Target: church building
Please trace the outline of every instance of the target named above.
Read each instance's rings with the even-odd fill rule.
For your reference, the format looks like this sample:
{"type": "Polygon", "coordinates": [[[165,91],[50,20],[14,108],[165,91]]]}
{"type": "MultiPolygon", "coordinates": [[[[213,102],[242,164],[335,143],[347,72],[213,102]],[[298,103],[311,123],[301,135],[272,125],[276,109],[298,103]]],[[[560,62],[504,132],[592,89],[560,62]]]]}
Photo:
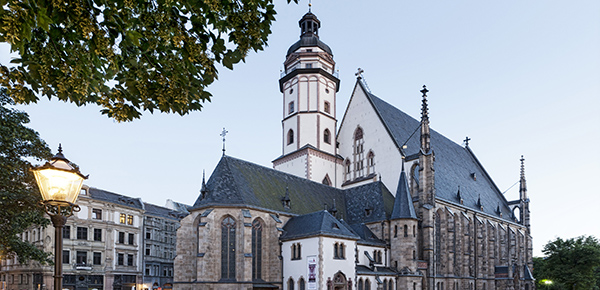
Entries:
{"type": "Polygon", "coordinates": [[[430,128],[427,87],[419,88],[422,100],[420,118],[416,119],[371,93],[358,75],[350,100],[338,127],[336,95],[340,82],[335,71],[332,49],[321,40],[319,35],[320,21],[310,11],[299,21],[301,38],[288,49],[279,86],[282,96],[282,154],[274,159],[272,169],[224,154],[207,182],[203,179],[200,195],[177,231],[174,289],[321,289],[325,290],[468,289],[534,289],[529,204],[522,156],[520,172],[520,199],[511,201],[506,199],[467,144],[463,147],[430,128]]]}

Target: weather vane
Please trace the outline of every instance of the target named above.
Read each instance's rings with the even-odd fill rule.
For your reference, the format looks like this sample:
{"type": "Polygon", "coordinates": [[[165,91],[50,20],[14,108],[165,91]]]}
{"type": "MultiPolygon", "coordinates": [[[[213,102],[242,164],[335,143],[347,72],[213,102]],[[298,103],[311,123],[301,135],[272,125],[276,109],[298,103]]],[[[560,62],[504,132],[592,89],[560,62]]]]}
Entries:
{"type": "Polygon", "coordinates": [[[223,145],[222,152],[223,150],[223,155],[225,155],[225,144],[226,138],[225,138],[227,133],[229,132],[223,127],[223,130],[220,135],[222,138],[223,145]]]}

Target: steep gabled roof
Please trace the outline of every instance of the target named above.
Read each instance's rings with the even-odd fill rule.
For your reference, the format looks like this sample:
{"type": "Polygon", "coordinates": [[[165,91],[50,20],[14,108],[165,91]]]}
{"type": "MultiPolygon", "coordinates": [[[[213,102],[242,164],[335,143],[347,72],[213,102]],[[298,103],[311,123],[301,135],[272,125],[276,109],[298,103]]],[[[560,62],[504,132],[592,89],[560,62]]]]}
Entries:
{"type": "Polygon", "coordinates": [[[380,182],[374,182],[344,190],[336,188],[239,159],[227,156],[223,156],[206,185],[207,192],[204,198],[200,195],[194,204],[193,208],[226,205],[247,206],[295,215],[303,215],[331,208],[335,202],[338,217],[344,219],[350,224],[375,222],[388,219],[391,214],[394,198],[387,188],[380,182]],[[285,196],[289,197],[289,207],[284,203],[285,196]]]}
{"type": "Polygon", "coordinates": [[[357,240],[361,238],[355,233],[344,223],[337,219],[328,212],[324,210],[308,214],[292,217],[285,225],[283,229],[284,231],[280,238],[282,241],[317,236],[326,236],[343,238],[357,240]]]}
{"type": "Polygon", "coordinates": [[[311,213],[331,207],[336,199],[339,216],[345,216],[345,197],[342,191],[333,187],[318,183],[299,177],[232,157],[224,156],[218,164],[206,185],[208,192],[203,200],[200,196],[194,204],[194,208],[210,205],[231,205],[248,206],[273,210],[279,212],[298,215],[311,213]],[[286,193],[288,187],[290,201],[289,208],[285,206],[282,200],[286,193]]]}
{"type": "MultiPolygon", "coordinates": [[[[436,197],[450,202],[459,203],[455,196],[459,185],[465,206],[478,210],[477,201],[480,194],[483,207],[483,212],[497,216],[496,209],[499,204],[503,218],[510,220],[512,213],[505,198],[469,148],[460,146],[436,131],[431,129],[431,144],[435,157],[434,167],[435,171],[435,181],[436,197]]],[[[379,117],[399,149],[406,142],[407,147],[404,151],[406,155],[419,154],[420,146],[419,133],[412,135],[420,125],[419,121],[367,91],[361,82],[357,81],[357,90],[359,86],[363,91],[376,111],[379,117]]],[[[435,116],[433,116],[433,122],[435,122],[435,116]]]]}

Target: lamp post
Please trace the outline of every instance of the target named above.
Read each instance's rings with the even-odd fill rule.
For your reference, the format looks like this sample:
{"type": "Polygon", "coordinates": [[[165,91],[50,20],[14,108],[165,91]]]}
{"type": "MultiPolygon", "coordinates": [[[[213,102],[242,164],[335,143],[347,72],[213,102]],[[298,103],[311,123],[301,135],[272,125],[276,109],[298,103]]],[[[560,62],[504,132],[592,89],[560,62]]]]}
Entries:
{"type": "Polygon", "coordinates": [[[61,144],[59,146],[58,153],[52,157],[50,161],[43,165],[32,169],[38,186],[42,196],[42,204],[46,213],[50,216],[52,223],[55,228],[55,263],[54,290],[62,290],[62,277],[63,227],[69,217],[80,210],[79,206],[75,204],[84,180],[87,176],[82,175],[79,170],[70,165],[70,161],[63,156],[61,144]]]}

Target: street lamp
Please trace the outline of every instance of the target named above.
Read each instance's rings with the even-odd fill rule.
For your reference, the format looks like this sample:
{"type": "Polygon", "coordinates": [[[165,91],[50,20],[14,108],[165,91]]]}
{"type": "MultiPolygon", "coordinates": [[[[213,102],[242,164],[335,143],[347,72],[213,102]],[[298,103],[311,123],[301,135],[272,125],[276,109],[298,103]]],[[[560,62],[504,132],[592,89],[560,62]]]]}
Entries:
{"type": "Polygon", "coordinates": [[[82,175],[79,170],[70,165],[70,161],[63,156],[61,144],[59,146],[58,153],[51,158],[51,160],[42,166],[35,167],[32,169],[42,196],[42,203],[46,213],[50,216],[52,223],[55,228],[55,263],[54,290],[62,290],[62,277],[63,226],[65,225],[67,218],[80,210],[79,206],[75,204],[84,180],[87,176],[82,175]]]}

